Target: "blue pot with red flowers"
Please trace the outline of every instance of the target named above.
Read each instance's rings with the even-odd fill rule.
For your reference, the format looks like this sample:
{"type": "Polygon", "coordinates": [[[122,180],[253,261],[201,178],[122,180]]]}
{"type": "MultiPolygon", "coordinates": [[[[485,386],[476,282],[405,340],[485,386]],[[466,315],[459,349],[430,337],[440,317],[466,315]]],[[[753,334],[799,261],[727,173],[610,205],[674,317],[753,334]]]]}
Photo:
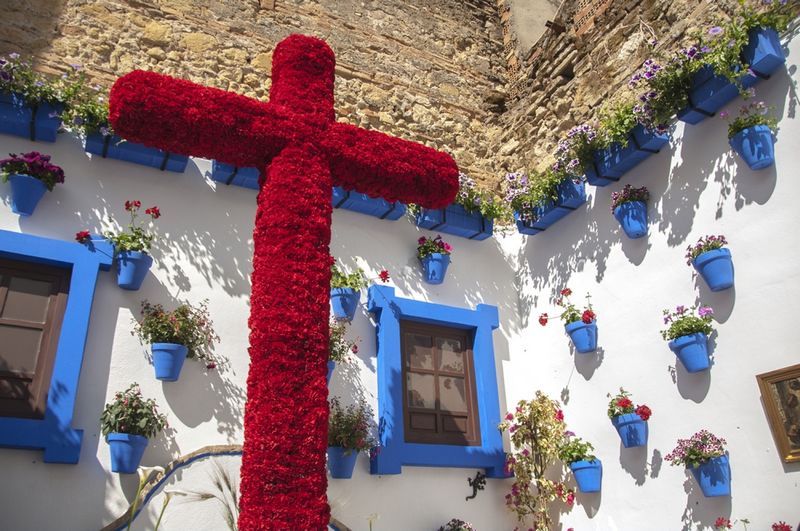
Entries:
{"type": "Polygon", "coordinates": [[[591,319],[588,323],[581,320],[572,322],[565,325],[565,331],[569,336],[577,352],[582,353],[587,353],[594,352],[597,348],[597,343],[598,333],[596,319],[591,319]]]}
{"type": "Polygon", "coordinates": [[[7,158],[0,161],[0,174],[5,182],[9,183],[11,187],[11,207],[13,212],[22,216],[31,216],[46,191],[52,191],[57,183],[64,183],[64,172],[60,167],[50,163],[50,156],[35,151],[18,155],[12,154],[7,158]]]}
{"type": "Polygon", "coordinates": [[[602,483],[602,464],[599,459],[595,458],[592,460],[581,460],[568,464],[574,476],[580,492],[585,493],[593,493],[600,492],[602,483]]]}
{"type": "Polygon", "coordinates": [[[648,438],[648,427],[647,422],[652,414],[651,409],[644,404],[635,406],[628,391],[621,387],[619,393],[611,397],[608,408],[608,414],[625,448],[646,446],[648,438]]]}
{"type": "Polygon", "coordinates": [[[332,478],[339,479],[351,479],[357,459],[358,451],[350,449],[346,449],[341,447],[331,447],[329,446],[327,450],[328,463],[328,469],[332,478]]]}
{"type": "Polygon", "coordinates": [[[418,242],[417,255],[423,270],[423,278],[427,283],[436,285],[440,284],[444,281],[450,261],[450,255],[452,251],[452,246],[443,240],[438,234],[435,238],[419,237],[418,242]]]}
{"type": "Polygon", "coordinates": [[[188,352],[188,348],[184,345],[172,343],[152,343],[151,348],[152,358],[155,371],[155,375],[158,380],[172,382],[178,380],[183,365],[186,359],[188,352]]]}
{"type": "Polygon", "coordinates": [[[110,433],[106,435],[106,440],[109,446],[111,463],[111,471],[117,473],[131,474],[135,473],[140,464],[144,453],[148,445],[148,438],[141,435],[130,434],[126,433],[110,433]]]}
{"type": "Polygon", "coordinates": [[[731,472],[728,454],[709,459],[695,467],[688,467],[700,487],[705,497],[715,497],[730,496],[731,492],[731,472]]]}
{"type": "Polygon", "coordinates": [[[142,251],[122,251],[117,253],[116,260],[118,286],[123,289],[130,290],[139,290],[152,265],[153,261],[152,257],[148,254],[142,251]]]}
{"type": "Polygon", "coordinates": [[[113,472],[130,474],[136,472],[148,444],[149,438],[155,437],[166,425],[167,420],[165,415],[159,413],[155,400],[144,398],[138,384],[133,383],[124,391],[116,392],[113,401],[106,404],[100,416],[101,432],[105,437],[110,449],[111,467],[113,472]]]}
{"type": "Polygon", "coordinates": [[[729,138],[729,143],[734,150],[745,162],[751,170],[757,171],[773,166],[775,161],[774,150],[774,135],[773,131],[769,125],[762,124],[742,129],[729,138]]]}

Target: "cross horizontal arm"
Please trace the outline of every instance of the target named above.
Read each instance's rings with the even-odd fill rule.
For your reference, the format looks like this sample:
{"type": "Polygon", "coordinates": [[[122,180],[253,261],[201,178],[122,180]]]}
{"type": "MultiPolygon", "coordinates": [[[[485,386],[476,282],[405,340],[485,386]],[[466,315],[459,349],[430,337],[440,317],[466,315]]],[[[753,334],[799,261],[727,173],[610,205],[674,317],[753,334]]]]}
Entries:
{"type": "Polygon", "coordinates": [[[116,133],[128,140],[176,153],[213,159],[243,167],[252,166],[262,168],[294,138],[312,136],[324,126],[310,123],[314,116],[302,119],[282,106],[266,103],[236,94],[151,72],[134,71],[118,79],[110,94],[110,121],[116,133]]]}
{"type": "Polygon", "coordinates": [[[327,152],[335,185],[391,201],[414,203],[427,208],[442,208],[453,202],[458,191],[458,166],[449,154],[420,144],[404,140],[378,132],[366,130],[344,123],[334,123],[329,127],[321,141],[322,146],[327,152]]]}

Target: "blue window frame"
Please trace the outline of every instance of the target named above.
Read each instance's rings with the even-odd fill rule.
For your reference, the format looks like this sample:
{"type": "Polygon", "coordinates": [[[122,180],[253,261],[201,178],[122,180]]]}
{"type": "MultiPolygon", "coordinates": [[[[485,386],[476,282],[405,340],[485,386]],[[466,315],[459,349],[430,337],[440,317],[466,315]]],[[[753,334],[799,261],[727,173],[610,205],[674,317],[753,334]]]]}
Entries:
{"type": "Polygon", "coordinates": [[[100,238],[90,244],[86,245],[0,230],[0,257],[18,261],[38,263],[71,270],[69,294],[62,322],[50,385],[43,418],[39,419],[0,417],[0,447],[6,447],[44,450],[44,463],[78,463],[83,431],[72,427],[73,413],[93,299],[99,270],[110,270],[113,258],[113,249],[110,243],[100,238]]]}
{"type": "Polygon", "coordinates": [[[380,449],[371,457],[371,474],[400,474],[402,466],[484,468],[488,477],[501,478],[509,477],[504,471],[505,459],[501,434],[497,427],[500,421],[499,400],[492,335],[499,325],[498,312],[495,306],[480,304],[473,310],[405,299],[396,296],[394,288],[374,285],[369,288],[368,309],[377,317],[378,408],[380,449]],[[481,446],[464,446],[444,444],[405,443],[403,408],[402,361],[400,326],[401,320],[418,322],[468,330],[473,334],[473,358],[481,442],[481,446]]]}

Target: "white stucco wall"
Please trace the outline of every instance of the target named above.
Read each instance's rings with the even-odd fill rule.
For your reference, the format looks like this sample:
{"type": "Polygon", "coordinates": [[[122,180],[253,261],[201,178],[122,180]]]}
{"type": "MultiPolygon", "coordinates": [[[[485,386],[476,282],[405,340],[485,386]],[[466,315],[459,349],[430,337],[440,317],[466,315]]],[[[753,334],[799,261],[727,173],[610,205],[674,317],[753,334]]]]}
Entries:
{"type": "MultiPolygon", "coordinates": [[[[578,505],[559,519],[562,530],[641,530],[708,529],[718,515],[750,519],[759,530],[780,519],[795,524],[800,518],[800,466],[780,463],[759,397],[754,375],[798,362],[793,340],[800,289],[797,266],[800,256],[795,228],[800,221],[793,194],[800,157],[800,126],[795,118],[798,42],[794,40],[788,70],[759,86],[760,94],[782,114],[775,169],[751,173],[727,147],[725,122],[715,118],[693,127],[678,126],[671,146],[624,177],[620,186],[590,188],[590,204],[539,236],[524,238],[517,234],[476,243],[449,237],[456,249],[448,278],[441,287],[423,284],[413,251],[419,230],[406,221],[386,222],[347,211],[335,211],[331,252],[349,266],[359,265],[374,275],[386,267],[400,296],[466,307],[483,302],[499,306],[501,326],[493,336],[503,412],[539,389],[564,400],[568,427],[593,443],[605,466],[602,495],[578,495],[578,505]],[[662,309],[699,301],[716,309],[715,363],[710,372],[691,376],[680,367],[660,336],[662,309]],[[685,472],[662,461],[677,440],[705,427],[728,440],[733,472],[733,496],[721,499],[704,499],[685,472]],[[554,315],[553,294],[566,285],[574,289],[576,302],[589,290],[599,317],[601,351],[594,355],[574,355],[558,321],[542,329],[535,320],[542,310],[554,315]],[[736,290],[715,294],[694,279],[683,258],[685,246],[708,234],[724,233],[730,241],[736,269],[736,290]],[[606,415],[607,394],[622,385],[653,409],[648,448],[624,450],[606,415]],[[610,193],[626,183],[648,186],[652,195],[649,238],[633,241],[623,237],[608,208],[610,193]]],[[[100,229],[110,213],[124,223],[123,201],[137,198],[162,208],[154,267],[139,293],[119,290],[112,273],[101,273],[94,303],[73,424],[85,430],[79,465],[43,464],[40,452],[0,448],[0,530],[95,530],[120,515],[134,494],[136,478],[110,473],[108,447],[99,435],[98,416],[111,395],[136,380],[168,415],[171,429],[150,443],[142,464],[154,466],[207,445],[241,442],[245,379],[251,239],[255,192],[215,184],[206,177],[211,163],[195,159],[184,174],[165,173],[117,161],[88,159],[75,139],[65,135],[53,146],[0,135],[0,153],[42,150],[65,168],[68,182],[43,198],[33,218],[21,219],[0,206],[0,228],[71,241],[77,229],[100,229]],[[224,370],[208,372],[200,363],[187,362],[177,383],[157,382],[142,346],[130,332],[142,298],[170,305],[183,298],[195,302],[208,298],[221,343],[216,351],[230,360],[224,370]]],[[[509,482],[492,480],[474,501],[464,502],[474,470],[405,468],[400,476],[369,476],[366,457],[360,456],[353,480],[330,480],[329,496],[334,516],[355,530],[368,530],[367,516],[377,514],[373,530],[430,530],[455,516],[471,521],[482,531],[513,530],[515,522],[502,504],[509,482]]],[[[376,408],[375,337],[371,318],[362,308],[349,334],[362,340],[353,364],[334,373],[331,392],[348,400],[363,392],[376,408]]],[[[172,502],[161,529],[224,529],[219,510],[213,503],[172,502]]],[[[202,462],[178,472],[169,483],[188,491],[208,488],[209,462],[202,462]]],[[[135,528],[151,529],[161,503],[158,495],[135,528]]],[[[235,457],[220,460],[230,471],[238,467],[235,457]]],[[[8,188],[2,185],[0,193],[8,204],[8,188]]]]}

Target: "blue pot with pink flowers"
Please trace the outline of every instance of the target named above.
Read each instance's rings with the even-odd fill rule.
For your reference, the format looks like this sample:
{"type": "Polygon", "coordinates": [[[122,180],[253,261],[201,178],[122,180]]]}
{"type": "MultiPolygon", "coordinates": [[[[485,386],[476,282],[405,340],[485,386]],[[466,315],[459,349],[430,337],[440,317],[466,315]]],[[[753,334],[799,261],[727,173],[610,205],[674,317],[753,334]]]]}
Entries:
{"type": "Polygon", "coordinates": [[[329,446],[327,450],[327,459],[328,469],[332,478],[339,479],[351,479],[357,459],[358,451],[351,449],[347,449],[340,447],[331,447],[329,446]]]}
{"type": "Polygon", "coordinates": [[[111,471],[117,473],[131,474],[135,473],[140,464],[144,453],[148,445],[148,438],[141,435],[111,432],[106,435],[106,440],[109,446],[111,463],[111,471]]]}
{"type": "Polygon", "coordinates": [[[675,338],[668,343],[669,347],[681,362],[685,368],[689,373],[695,373],[709,369],[710,365],[710,361],[708,351],[708,335],[698,332],[675,338]]]}
{"type": "Polygon", "coordinates": [[[710,290],[716,292],[725,290],[734,286],[734,270],[731,254],[729,248],[719,248],[710,250],[702,253],[693,259],[692,264],[695,269],[707,284],[710,290]]]}
{"type": "Polygon", "coordinates": [[[767,125],[756,125],[756,126],[745,128],[737,133],[729,139],[729,143],[734,150],[745,162],[751,170],[757,171],[773,166],[775,162],[774,149],[774,144],[775,140],[773,130],[767,125]]]}
{"type": "Polygon", "coordinates": [[[450,262],[450,254],[433,253],[420,259],[423,270],[425,283],[436,285],[442,284],[445,278],[450,262]]]}
{"type": "Polygon", "coordinates": [[[707,460],[695,467],[689,469],[700,487],[705,497],[717,497],[730,496],[731,492],[731,471],[728,455],[724,455],[707,460]]]}

